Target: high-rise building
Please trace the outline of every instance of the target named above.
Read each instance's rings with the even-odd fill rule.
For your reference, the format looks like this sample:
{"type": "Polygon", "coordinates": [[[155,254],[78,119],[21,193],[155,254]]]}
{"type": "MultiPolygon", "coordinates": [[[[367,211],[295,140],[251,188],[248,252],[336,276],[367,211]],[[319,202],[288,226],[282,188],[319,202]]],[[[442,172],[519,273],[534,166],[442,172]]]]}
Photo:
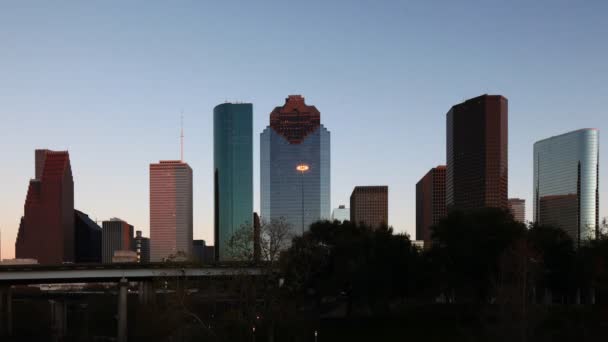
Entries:
{"type": "Polygon", "coordinates": [[[301,95],[289,95],[283,106],[276,107],[270,115],[270,124],[260,135],[261,203],[261,218],[267,221],[283,218],[292,228],[292,234],[302,234],[313,222],[330,217],[330,132],[320,123],[320,112],[313,106],[307,105],[301,95]]]}
{"type": "Polygon", "coordinates": [[[565,230],[572,238],[577,246],[589,239],[595,239],[599,225],[599,129],[581,129],[539,141],[534,144],[534,221],[540,224],[556,226],[565,230]]]}
{"type": "Polygon", "coordinates": [[[430,246],[431,240],[431,233],[430,228],[441,220],[446,215],[445,188],[446,166],[440,165],[430,170],[416,185],[416,239],[423,241],[426,246],[430,246]]]}
{"type": "Polygon", "coordinates": [[[334,209],[331,216],[331,221],[336,221],[343,222],[349,220],[350,220],[350,209],[345,207],[345,205],[339,205],[339,207],[334,209]]]}
{"type": "Polygon", "coordinates": [[[225,103],[214,107],[214,195],[215,217],[214,227],[215,235],[216,259],[222,261],[229,258],[226,250],[228,242],[234,233],[244,225],[252,226],[253,198],[253,115],[252,104],[244,103],[225,103]]]}
{"type": "Polygon", "coordinates": [[[41,264],[58,264],[64,262],[74,262],[74,242],[75,235],[74,226],[74,186],[69,155],[68,151],[35,150],[35,179],[30,180],[28,191],[24,207],[24,215],[21,220],[15,246],[16,252],[16,258],[35,259],[41,264]]]}
{"type": "Polygon", "coordinates": [[[353,223],[366,225],[372,228],[377,228],[384,225],[388,225],[388,186],[356,186],[353,191],[350,198],[350,221],[353,223]]]}
{"type": "Polygon", "coordinates": [[[150,262],[150,239],[143,236],[141,231],[136,231],[136,235],[134,241],[134,251],[136,252],[138,264],[139,263],[145,264],[150,262]]]}
{"type": "Polygon", "coordinates": [[[511,213],[513,216],[514,220],[518,222],[525,223],[525,199],[515,198],[510,198],[508,201],[510,214],[511,213]]]}
{"type": "Polygon", "coordinates": [[[97,223],[90,219],[88,215],[78,210],[74,210],[75,236],[75,263],[101,263],[102,261],[101,251],[102,243],[102,230],[97,223]]]}
{"type": "Polygon", "coordinates": [[[214,246],[207,246],[205,240],[193,240],[193,256],[195,260],[203,264],[209,264],[215,262],[215,251],[214,246]]]}
{"type": "Polygon", "coordinates": [[[181,254],[188,258],[192,253],[193,227],[193,183],[192,170],[188,164],[182,161],[161,161],[156,164],[150,164],[150,256],[151,262],[160,262],[170,257],[181,254]]]}
{"type": "Polygon", "coordinates": [[[133,250],[133,243],[134,227],[125,221],[118,218],[114,218],[102,222],[102,263],[112,263],[112,259],[116,251],[126,251],[133,250]]]}
{"type": "Polygon", "coordinates": [[[508,209],[508,102],[505,97],[498,95],[483,95],[453,106],[447,114],[447,131],[446,203],[448,210],[454,209],[465,210],[489,207],[508,209]]]}

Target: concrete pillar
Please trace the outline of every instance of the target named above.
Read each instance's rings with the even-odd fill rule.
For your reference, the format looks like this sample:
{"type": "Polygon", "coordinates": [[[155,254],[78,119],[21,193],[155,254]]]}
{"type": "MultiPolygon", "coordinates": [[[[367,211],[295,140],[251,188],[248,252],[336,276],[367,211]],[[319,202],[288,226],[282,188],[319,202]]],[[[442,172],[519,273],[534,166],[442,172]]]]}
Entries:
{"type": "Polygon", "coordinates": [[[12,291],[10,285],[5,285],[0,287],[0,336],[12,336],[13,332],[12,330],[13,326],[12,321],[13,320],[12,313],[12,291]]]}
{"type": "Polygon", "coordinates": [[[139,303],[143,305],[147,305],[153,303],[155,299],[155,295],[154,288],[152,281],[140,281],[138,286],[138,295],[139,303]]]}
{"type": "Polygon", "coordinates": [[[67,331],[67,306],[65,300],[49,300],[50,308],[51,312],[52,340],[55,341],[62,341],[66,335],[67,331]]]}
{"type": "Polygon", "coordinates": [[[127,316],[128,282],[126,278],[122,278],[119,283],[118,306],[118,329],[117,342],[127,342],[127,316]]]}

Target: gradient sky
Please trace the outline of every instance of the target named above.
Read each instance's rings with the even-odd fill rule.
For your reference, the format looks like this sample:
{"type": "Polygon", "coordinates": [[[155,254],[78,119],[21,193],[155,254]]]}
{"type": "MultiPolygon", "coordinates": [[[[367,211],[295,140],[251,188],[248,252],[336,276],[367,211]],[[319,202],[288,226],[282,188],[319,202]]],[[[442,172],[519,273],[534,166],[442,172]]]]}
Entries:
{"type": "MultiPolygon", "coordinates": [[[[526,198],[528,219],[532,217],[532,144],[540,139],[588,126],[601,129],[601,145],[606,143],[608,84],[608,2],[604,1],[494,1],[143,1],[0,1],[0,149],[2,157],[0,197],[0,228],[2,232],[2,258],[13,258],[14,243],[30,177],[34,176],[34,148],[69,149],[75,184],[75,206],[97,220],[120,216],[148,235],[148,164],[154,161],[179,158],[179,113],[183,108],[186,134],[185,159],[194,169],[194,236],[213,242],[212,151],[212,107],[227,100],[254,103],[254,207],[259,209],[259,134],[268,123],[269,112],[289,94],[301,94],[321,111],[322,122],[332,133],[332,207],[347,203],[354,185],[389,185],[389,220],[396,230],[413,234],[415,227],[415,183],[433,166],[445,163],[445,114],[452,105],[484,93],[501,94],[509,99],[509,196],[526,198]]],[[[601,217],[608,215],[606,181],[601,181],[601,217]]],[[[603,166],[600,179],[608,180],[607,169],[603,166]]],[[[607,160],[601,149],[601,164],[607,160]]]]}

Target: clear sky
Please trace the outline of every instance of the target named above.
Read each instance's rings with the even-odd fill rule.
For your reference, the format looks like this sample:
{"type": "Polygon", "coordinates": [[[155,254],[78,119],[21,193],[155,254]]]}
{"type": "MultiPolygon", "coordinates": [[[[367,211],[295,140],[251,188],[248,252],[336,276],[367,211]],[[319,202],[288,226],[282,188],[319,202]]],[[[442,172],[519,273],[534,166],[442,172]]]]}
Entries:
{"type": "MultiPolygon", "coordinates": [[[[608,121],[608,1],[315,1],[0,1],[0,209],[3,258],[14,257],[14,243],[30,177],[34,176],[34,148],[69,149],[75,184],[75,206],[97,220],[120,216],[148,235],[148,164],[154,161],[179,158],[179,113],[183,108],[185,124],[185,159],[194,169],[194,236],[213,242],[212,151],[212,107],[229,99],[254,103],[255,208],[259,209],[259,134],[268,123],[268,113],[289,94],[301,94],[321,111],[322,122],[332,133],[332,206],[347,204],[354,185],[389,185],[389,221],[397,231],[415,233],[415,183],[433,166],[445,163],[445,114],[452,105],[484,93],[501,94],[509,98],[509,196],[527,199],[527,216],[532,217],[532,145],[536,140],[587,126],[601,129],[601,144],[605,146],[608,121]]],[[[601,181],[601,216],[608,216],[606,181],[601,181]]],[[[608,180],[606,167],[602,167],[601,179],[608,180]]],[[[607,160],[601,149],[601,165],[607,160]]]]}

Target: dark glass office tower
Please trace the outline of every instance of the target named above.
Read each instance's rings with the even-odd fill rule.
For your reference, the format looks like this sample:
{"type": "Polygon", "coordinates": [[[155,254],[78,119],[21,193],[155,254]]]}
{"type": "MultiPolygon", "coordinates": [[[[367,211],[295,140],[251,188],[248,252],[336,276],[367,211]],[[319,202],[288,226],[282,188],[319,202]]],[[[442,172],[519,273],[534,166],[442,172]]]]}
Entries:
{"type": "Polygon", "coordinates": [[[596,238],[599,222],[599,131],[595,129],[582,129],[539,141],[534,144],[534,219],[537,223],[555,226],[564,229],[572,238],[577,246],[587,240],[596,238]]]}
{"type": "Polygon", "coordinates": [[[253,201],[253,111],[252,104],[246,103],[225,103],[214,107],[214,168],[215,246],[216,260],[223,261],[228,259],[227,250],[227,244],[234,232],[246,224],[252,225],[253,201]]]}
{"type": "Polygon", "coordinates": [[[492,207],[508,209],[508,102],[505,97],[498,95],[483,95],[453,106],[447,114],[447,135],[446,203],[448,210],[454,209],[465,210],[487,207],[492,207]]]}
{"type": "Polygon", "coordinates": [[[416,240],[423,240],[426,247],[430,246],[431,240],[431,234],[430,227],[436,224],[446,215],[445,190],[446,166],[441,165],[431,169],[416,185],[416,240]]]}
{"type": "Polygon", "coordinates": [[[329,219],[330,215],[330,133],[320,122],[320,112],[313,106],[307,105],[301,95],[289,95],[283,106],[276,107],[270,115],[270,124],[260,135],[261,203],[261,219],[268,221],[273,219],[284,218],[292,227],[294,234],[302,234],[314,222],[320,219],[329,219]]]}
{"type": "Polygon", "coordinates": [[[102,263],[101,248],[102,230],[97,223],[91,220],[88,215],[78,210],[74,210],[75,238],[75,263],[102,263]]]}

